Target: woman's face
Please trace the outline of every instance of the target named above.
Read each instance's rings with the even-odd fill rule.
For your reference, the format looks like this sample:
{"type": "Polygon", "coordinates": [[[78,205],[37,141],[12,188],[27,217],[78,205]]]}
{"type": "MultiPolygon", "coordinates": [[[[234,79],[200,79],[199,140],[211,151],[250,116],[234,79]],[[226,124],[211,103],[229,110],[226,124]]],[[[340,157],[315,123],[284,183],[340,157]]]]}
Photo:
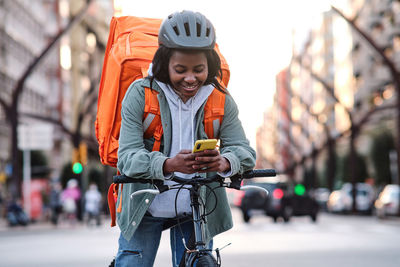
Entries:
{"type": "Polygon", "coordinates": [[[180,96],[183,102],[185,102],[190,98],[195,95],[207,79],[208,73],[208,68],[206,55],[202,52],[194,52],[174,51],[170,59],[169,64],[169,75],[172,86],[175,90],[180,96]]]}

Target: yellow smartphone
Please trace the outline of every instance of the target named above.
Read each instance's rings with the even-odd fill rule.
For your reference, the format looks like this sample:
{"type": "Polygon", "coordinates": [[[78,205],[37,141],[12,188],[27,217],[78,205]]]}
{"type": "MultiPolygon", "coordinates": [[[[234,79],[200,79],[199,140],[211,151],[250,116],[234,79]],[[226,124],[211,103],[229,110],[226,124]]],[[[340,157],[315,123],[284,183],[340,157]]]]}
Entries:
{"type": "Polygon", "coordinates": [[[193,153],[198,152],[205,150],[211,150],[215,149],[218,141],[217,139],[205,139],[203,140],[198,140],[196,141],[193,149],[193,153]]]}

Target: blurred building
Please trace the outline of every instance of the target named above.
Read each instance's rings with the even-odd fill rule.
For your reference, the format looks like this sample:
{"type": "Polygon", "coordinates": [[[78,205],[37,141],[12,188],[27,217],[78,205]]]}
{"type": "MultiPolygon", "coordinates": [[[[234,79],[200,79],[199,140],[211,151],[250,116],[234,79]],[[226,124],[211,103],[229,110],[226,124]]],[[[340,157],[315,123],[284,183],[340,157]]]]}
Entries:
{"type": "MultiPolygon", "coordinates": [[[[396,103],[395,90],[389,69],[373,48],[366,44],[365,40],[358,33],[353,33],[354,42],[352,48],[352,54],[354,66],[354,82],[357,89],[354,96],[354,107],[357,111],[355,119],[360,119],[359,117],[375,107],[396,103]]],[[[378,0],[373,1],[354,1],[353,6],[354,12],[359,12],[358,25],[364,30],[369,33],[378,46],[382,48],[386,56],[390,58],[398,69],[400,69],[400,1],[378,0]]],[[[365,131],[373,132],[377,129],[388,129],[395,134],[397,113],[395,109],[389,109],[380,112],[371,117],[370,123],[367,123],[365,131]]],[[[366,153],[366,149],[370,147],[371,140],[366,136],[362,136],[359,148],[361,152],[366,153]]]]}
{"type": "MultiPolygon", "coordinates": [[[[274,106],[267,111],[266,120],[259,130],[256,146],[262,148],[266,141],[265,136],[270,136],[269,140],[275,145],[275,154],[269,162],[274,162],[277,169],[287,168],[287,162],[297,162],[297,168],[292,178],[298,180],[304,179],[305,173],[314,163],[320,173],[325,169],[327,154],[326,149],[313,158],[313,150],[326,147],[328,137],[335,138],[340,135],[345,135],[336,144],[337,152],[342,155],[348,153],[350,121],[350,114],[353,121],[358,122],[371,110],[378,106],[394,104],[395,92],[389,70],[380,57],[352,27],[332,9],[323,13],[310,29],[309,36],[301,42],[294,41],[293,59],[286,71],[277,74],[276,94],[274,106]],[[285,99],[282,85],[286,85],[290,96],[289,104],[285,99]],[[265,126],[274,123],[274,127],[268,127],[268,133],[264,132],[265,126]],[[282,115],[289,114],[289,119],[282,115]]],[[[387,0],[359,0],[355,1],[343,1],[334,4],[350,18],[357,16],[357,25],[371,36],[400,70],[400,2],[387,0]]],[[[396,136],[394,129],[397,117],[395,109],[388,109],[374,114],[365,126],[356,144],[358,152],[366,155],[370,148],[371,138],[369,133],[387,128],[396,136]]],[[[259,153],[264,158],[267,153],[259,153]]]]}
{"type": "MultiPolygon", "coordinates": [[[[74,160],[71,156],[73,153],[72,148],[79,145],[81,149],[94,151],[97,156],[97,149],[98,145],[96,140],[95,133],[94,124],[96,116],[98,89],[101,75],[104,53],[106,47],[109,30],[109,24],[114,11],[113,6],[113,1],[109,0],[95,0],[90,7],[82,21],[72,29],[69,35],[63,38],[62,43],[66,50],[70,52],[70,65],[66,64],[62,69],[62,75],[65,81],[68,85],[71,98],[68,114],[71,116],[70,121],[70,128],[74,131],[79,131],[82,137],[79,144],[74,144],[72,139],[69,143],[63,142],[69,156],[65,161],[74,160]]],[[[68,1],[70,13],[75,15],[82,7],[87,0],[79,1],[68,1]]],[[[82,187],[87,188],[89,182],[84,175],[82,182],[82,187]]],[[[95,165],[100,162],[96,157],[95,165]]],[[[85,154],[90,154],[87,150],[85,154]]]]}
{"type": "MultiPolygon", "coordinates": [[[[12,99],[12,94],[16,83],[28,66],[47,44],[50,36],[59,30],[59,24],[57,20],[57,8],[56,1],[20,1],[0,1],[0,97],[3,102],[10,103],[12,99]]],[[[53,118],[59,116],[60,111],[59,109],[61,84],[59,74],[59,68],[58,49],[53,49],[27,80],[25,84],[25,88],[19,100],[19,110],[21,113],[36,114],[53,118]]],[[[0,172],[5,170],[5,166],[10,160],[10,130],[6,121],[7,115],[2,107],[0,113],[0,172]]],[[[34,120],[24,116],[20,116],[20,123],[25,124],[34,123],[34,120]]]]}
{"type": "Polygon", "coordinates": [[[289,69],[285,69],[276,75],[276,90],[274,96],[273,106],[267,109],[264,113],[264,117],[263,124],[257,129],[256,142],[257,157],[256,168],[274,168],[278,170],[278,172],[288,169],[293,159],[291,153],[294,151],[291,149],[292,141],[292,135],[291,131],[292,119],[290,114],[292,109],[290,88],[288,74],[289,76],[289,69]]]}
{"type": "Polygon", "coordinates": [[[276,150],[277,149],[276,142],[277,136],[277,132],[274,128],[276,125],[275,121],[277,120],[276,111],[272,106],[271,108],[264,112],[264,120],[263,118],[264,123],[257,129],[256,136],[256,150],[257,154],[256,163],[255,169],[271,168],[275,167],[279,161],[276,157],[278,154],[276,150]]]}
{"type": "MultiPolygon", "coordinates": [[[[44,123],[43,120],[33,119],[29,114],[37,115],[57,121],[71,131],[75,131],[80,111],[88,113],[83,115],[82,136],[94,136],[94,117],[96,104],[91,104],[94,108],[87,107],[88,102],[81,99],[89,96],[86,93],[92,88],[97,89],[103,60],[105,45],[108,36],[109,24],[113,11],[113,0],[97,0],[92,2],[82,21],[73,26],[70,30],[45,57],[29,77],[25,84],[24,90],[21,96],[19,107],[21,124],[33,124],[44,123]]],[[[6,103],[11,103],[12,93],[17,81],[30,63],[38,56],[59,31],[65,27],[73,16],[86,5],[86,0],[42,0],[38,1],[16,0],[11,1],[0,1],[0,99],[6,103]]],[[[64,163],[72,160],[72,141],[68,134],[60,127],[53,123],[54,129],[53,135],[54,145],[52,150],[46,152],[50,166],[54,171],[52,176],[57,178],[64,163]]],[[[7,116],[3,108],[0,108],[0,173],[6,171],[6,166],[10,161],[10,129],[6,120],[7,116]]],[[[97,92],[91,96],[90,101],[96,103],[97,92]]]]}

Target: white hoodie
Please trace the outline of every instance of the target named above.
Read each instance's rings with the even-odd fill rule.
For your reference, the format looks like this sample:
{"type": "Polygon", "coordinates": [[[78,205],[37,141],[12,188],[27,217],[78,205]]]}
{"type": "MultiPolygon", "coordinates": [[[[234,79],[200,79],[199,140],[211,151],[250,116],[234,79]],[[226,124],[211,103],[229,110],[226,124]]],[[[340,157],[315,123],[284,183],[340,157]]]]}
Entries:
{"type": "MultiPolygon", "coordinates": [[[[180,151],[183,149],[192,149],[195,142],[195,131],[194,126],[196,125],[195,116],[198,110],[207,99],[214,89],[213,85],[202,86],[198,91],[195,96],[191,97],[185,104],[170,86],[159,81],[155,80],[165,94],[171,112],[172,124],[172,136],[171,149],[168,157],[174,157],[180,151]]],[[[171,218],[176,217],[175,206],[175,198],[178,190],[170,190],[156,196],[148,210],[152,216],[157,217],[171,218]]],[[[178,193],[177,206],[178,215],[187,214],[191,214],[190,199],[190,194],[188,190],[183,189],[178,193]]],[[[177,176],[185,178],[190,178],[194,176],[194,174],[186,174],[175,172],[177,176]]],[[[175,182],[166,180],[164,184],[175,184],[175,182]]]]}

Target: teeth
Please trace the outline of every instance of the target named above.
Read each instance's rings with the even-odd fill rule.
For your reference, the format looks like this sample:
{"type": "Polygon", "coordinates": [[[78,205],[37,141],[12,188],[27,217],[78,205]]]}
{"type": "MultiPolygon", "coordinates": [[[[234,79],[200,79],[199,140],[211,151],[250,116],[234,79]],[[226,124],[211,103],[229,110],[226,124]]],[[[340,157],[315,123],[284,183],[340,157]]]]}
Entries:
{"type": "Polygon", "coordinates": [[[185,86],[185,88],[189,89],[193,89],[197,87],[197,85],[192,85],[194,86],[185,86]]]}

